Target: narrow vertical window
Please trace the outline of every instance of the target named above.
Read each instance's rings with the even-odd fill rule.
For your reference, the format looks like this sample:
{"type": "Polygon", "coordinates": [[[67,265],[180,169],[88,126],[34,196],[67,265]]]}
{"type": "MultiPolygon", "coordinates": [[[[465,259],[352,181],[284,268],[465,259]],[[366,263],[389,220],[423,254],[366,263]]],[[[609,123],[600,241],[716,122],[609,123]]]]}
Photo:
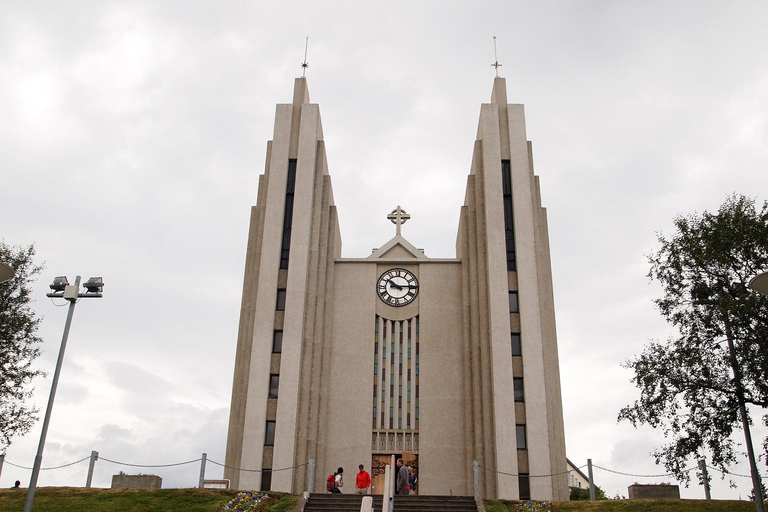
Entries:
{"type": "Polygon", "coordinates": [[[286,289],[278,289],[277,292],[276,311],[283,311],[285,310],[286,300],[286,289]]]}
{"type": "Polygon", "coordinates": [[[514,394],[514,398],[515,402],[524,402],[524,397],[523,378],[513,377],[514,394]]]}
{"type": "Polygon", "coordinates": [[[519,313],[518,291],[509,291],[509,313],[519,313]]]}
{"type": "Polygon", "coordinates": [[[273,333],[273,338],[272,353],[282,353],[282,346],[283,330],[275,330],[273,333]]]}
{"type": "Polygon", "coordinates": [[[295,183],[296,167],[297,159],[290,159],[288,168],[286,194],[284,213],[283,233],[281,250],[280,269],[287,269],[289,260],[291,236],[295,183]]]}
{"type": "Polygon", "coordinates": [[[264,445],[267,446],[274,446],[275,435],[276,421],[266,421],[266,429],[264,445]]]}
{"type": "Polygon", "coordinates": [[[262,468],[261,489],[263,491],[271,491],[271,483],[272,473],[271,469],[267,468],[262,468]]]}
{"type": "Polygon", "coordinates": [[[528,473],[521,473],[518,475],[519,491],[519,496],[520,500],[531,500],[530,491],[530,482],[528,473]]]}
{"type": "Polygon", "coordinates": [[[521,337],[520,333],[511,333],[511,348],[512,356],[522,356],[521,337]]]}
{"type": "Polygon", "coordinates": [[[516,265],[514,227],[513,207],[512,198],[511,171],[510,160],[502,160],[502,175],[503,197],[505,235],[507,262],[507,267],[508,271],[516,271],[516,265]]]}
{"type": "Polygon", "coordinates": [[[517,447],[518,450],[527,450],[526,429],[526,425],[516,425],[516,429],[517,447]]]}
{"type": "Polygon", "coordinates": [[[269,394],[267,398],[278,398],[279,378],[279,374],[270,374],[269,394]]]}

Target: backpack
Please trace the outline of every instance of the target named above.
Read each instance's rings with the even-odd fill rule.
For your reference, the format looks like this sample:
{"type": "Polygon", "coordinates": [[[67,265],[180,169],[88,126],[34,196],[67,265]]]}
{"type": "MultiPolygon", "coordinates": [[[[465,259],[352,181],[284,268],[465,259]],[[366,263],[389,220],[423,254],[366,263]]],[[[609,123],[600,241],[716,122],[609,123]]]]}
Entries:
{"type": "Polygon", "coordinates": [[[335,473],[328,475],[326,482],[327,484],[327,491],[332,493],[335,487],[335,473]]]}

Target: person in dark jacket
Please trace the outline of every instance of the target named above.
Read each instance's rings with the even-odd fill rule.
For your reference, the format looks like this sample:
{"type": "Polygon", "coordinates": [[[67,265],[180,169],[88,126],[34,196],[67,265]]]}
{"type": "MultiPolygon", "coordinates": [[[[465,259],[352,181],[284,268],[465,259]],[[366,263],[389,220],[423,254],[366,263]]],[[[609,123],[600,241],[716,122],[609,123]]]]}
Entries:
{"type": "Polygon", "coordinates": [[[398,468],[396,483],[396,494],[401,495],[408,495],[410,490],[409,475],[407,468],[404,463],[403,459],[399,458],[396,463],[398,468]]]}

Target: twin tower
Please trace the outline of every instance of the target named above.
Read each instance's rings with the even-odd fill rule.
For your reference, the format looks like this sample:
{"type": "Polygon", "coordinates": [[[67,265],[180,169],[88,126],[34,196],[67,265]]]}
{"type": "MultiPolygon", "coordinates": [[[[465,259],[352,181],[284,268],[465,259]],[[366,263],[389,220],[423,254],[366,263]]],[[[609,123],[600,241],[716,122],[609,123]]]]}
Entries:
{"type": "Polygon", "coordinates": [[[348,487],[354,488],[354,473],[361,462],[372,475],[372,494],[384,493],[384,466],[401,457],[418,473],[418,495],[472,495],[474,488],[473,462],[478,461],[480,494],[486,498],[564,500],[568,497],[564,432],[546,211],[541,207],[538,178],[533,172],[531,144],[527,141],[523,105],[507,104],[505,79],[496,77],[490,104],[483,104],[458,229],[455,259],[430,258],[400,235],[399,225],[406,214],[399,207],[391,216],[398,225],[397,235],[367,257],[341,258],[341,234],[328,169],[318,104],[310,104],[306,78],[297,78],[292,103],[277,105],[273,139],[268,143],[265,173],[259,179],[257,206],[252,206],[224,474],[234,488],[302,492],[310,487],[323,491],[326,476],[340,466],[348,468],[348,487]]]}

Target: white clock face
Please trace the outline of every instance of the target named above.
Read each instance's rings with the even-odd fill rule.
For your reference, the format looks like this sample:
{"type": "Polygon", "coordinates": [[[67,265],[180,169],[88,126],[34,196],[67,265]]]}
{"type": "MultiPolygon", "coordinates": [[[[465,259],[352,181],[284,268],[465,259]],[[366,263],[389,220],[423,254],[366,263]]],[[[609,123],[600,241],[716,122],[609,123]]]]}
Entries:
{"type": "Polygon", "coordinates": [[[381,275],[377,282],[377,292],[382,301],[391,306],[397,307],[404,306],[412,302],[418,294],[419,284],[414,274],[407,270],[401,268],[389,269],[381,275]]]}

